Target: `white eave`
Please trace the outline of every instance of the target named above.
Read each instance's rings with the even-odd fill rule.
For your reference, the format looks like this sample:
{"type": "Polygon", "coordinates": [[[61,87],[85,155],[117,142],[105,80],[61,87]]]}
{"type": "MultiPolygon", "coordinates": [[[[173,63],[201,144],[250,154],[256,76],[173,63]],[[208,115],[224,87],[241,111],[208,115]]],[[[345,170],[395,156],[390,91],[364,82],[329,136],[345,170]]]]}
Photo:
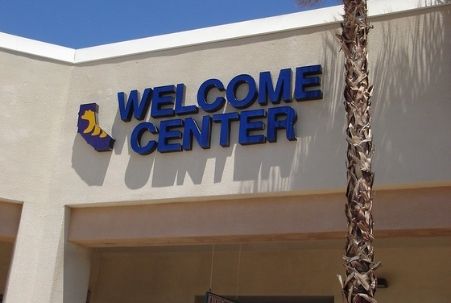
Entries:
{"type": "Polygon", "coordinates": [[[12,35],[5,33],[0,33],[0,48],[16,52],[28,54],[54,60],[61,61],[68,63],[75,63],[75,54],[76,50],[74,49],[39,41],[17,36],[12,35]]]}
{"type": "MultiPolygon", "coordinates": [[[[0,48],[16,52],[23,53],[72,64],[76,64],[157,51],[208,43],[235,39],[296,29],[323,25],[338,22],[342,19],[343,5],[330,7],[247,21],[186,31],[126,41],[79,49],[74,49],[12,35],[0,32],[0,48]]],[[[369,16],[372,17],[426,8],[432,6],[451,4],[449,1],[437,0],[370,0],[368,4],[369,16]]]]}

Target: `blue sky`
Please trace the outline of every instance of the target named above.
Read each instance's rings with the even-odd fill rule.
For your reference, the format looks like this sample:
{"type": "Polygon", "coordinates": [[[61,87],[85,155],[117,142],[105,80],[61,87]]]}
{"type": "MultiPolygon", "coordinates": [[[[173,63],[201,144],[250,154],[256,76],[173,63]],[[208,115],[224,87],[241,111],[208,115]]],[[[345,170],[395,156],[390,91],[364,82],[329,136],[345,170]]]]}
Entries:
{"type": "Polygon", "coordinates": [[[295,0],[226,0],[222,1],[206,0],[97,0],[0,0],[0,32],[21,36],[74,48],[79,48],[151,36],[216,25],[296,12],[302,10],[341,4],[339,0],[323,0],[311,7],[300,7],[295,0]]]}

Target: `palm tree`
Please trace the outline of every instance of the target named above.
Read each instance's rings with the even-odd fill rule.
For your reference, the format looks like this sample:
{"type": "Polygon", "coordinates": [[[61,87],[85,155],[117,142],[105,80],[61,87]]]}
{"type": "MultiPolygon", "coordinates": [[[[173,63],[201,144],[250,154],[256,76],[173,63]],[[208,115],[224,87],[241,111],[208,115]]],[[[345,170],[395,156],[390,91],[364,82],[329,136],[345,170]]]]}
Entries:
{"type": "MultiPolygon", "coordinates": [[[[346,192],[347,202],[345,209],[348,227],[344,260],[346,271],[345,280],[339,276],[342,287],[344,297],[347,303],[373,303],[377,302],[374,298],[377,280],[375,274],[375,269],[380,265],[374,261],[373,238],[373,227],[372,204],[373,200],[372,189],[374,174],[371,169],[371,162],[373,151],[370,111],[370,100],[372,89],[368,78],[367,41],[368,33],[370,28],[367,16],[367,0],[344,0],[344,19],[341,24],[342,32],[338,35],[345,58],[345,84],[344,93],[347,124],[346,130],[347,150],[347,188],[346,192]]],[[[302,4],[315,2],[319,0],[299,0],[302,4]]]]}
{"type": "Polygon", "coordinates": [[[344,19],[342,23],[342,32],[339,37],[345,56],[345,86],[344,91],[347,125],[346,129],[347,151],[347,202],[345,211],[348,223],[348,230],[344,260],[346,271],[346,278],[342,283],[343,292],[347,302],[354,303],[377,302],[374,298],[377,282],[374,270],[378,267],[379,263],[374,262],[373,240],[372,189],[374,174],[371,169],[371,162],[373,152],[370,111],[370,100],[372,89],[368,77],[367,42],[368,32],[370,28],[367,16],[367,0],[344,0],[344,19]]]}

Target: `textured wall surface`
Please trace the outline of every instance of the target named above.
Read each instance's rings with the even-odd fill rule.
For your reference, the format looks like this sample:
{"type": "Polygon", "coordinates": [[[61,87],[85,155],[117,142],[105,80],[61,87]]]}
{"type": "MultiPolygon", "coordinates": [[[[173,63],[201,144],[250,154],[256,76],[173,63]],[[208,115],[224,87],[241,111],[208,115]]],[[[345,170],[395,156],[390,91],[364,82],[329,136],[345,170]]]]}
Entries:
{"type": "MultiPolygon", "coordinates": [[[[277,192],[316,192],[341,190],[344,184],[344,156],[345,144],[343,139],[344,117],[341,94],[343,79],[342,59],[332,35],[338,30],[336,24],[319,28],[305,29],[135,56],[78,66],[74,69],[65,114],[66,122],[61,127],[58,163],[54,180],[65,180],[71,187],[55,186],[55,199],[76,203],[96,201],[131,200],[177,199],[190,197],[277,192]],[[282,68],[320,63],[323,67],[323,100],[299,103],[292,102],[298,113],[297,142],[289,142],[284,138],[273,144],[242,146],[237,144],[237,128],[232,127],[232,146],[223,149],[218,143],[218,128],[213,128],[212,147],[209,151],[195,146],[192,151],[166,154],[154,153],[148,156],[140,156],[129,148],[130,133],[137,120],[125,124],[119,119],[116,92],[183,82],[187,85],[186,102],[195,102],[197,88],[206,79],[216,77],[226,82],[237,74],[248,73],[256,77],[261,70],[277,72],[282,68]],[[73,132],[73,124],[80,102],[99,102],[101,123],[117,140],[113,154],[97,154],[73,132]]],[[[451,182],[449,155],[451,148],[450,131],[451,125],[447,115],[451,110],[447,85],[451,78],[451,66],[445,51],[451,46],[450,32],[443,25],[450,22],[449,8],[419,14],[375,19],[369,50],[373,83],[376,87],[373,100],[376,155],[374,166],[376,173],[376,186],[383,187],[409,186],[451,182]]]]}
{"type": "MultiPolygon", "coordinates": [[[[341,95],[343,81],[341,55],[333,38],[338,25],[328,25],[309,29],[303,29],[188,47],[70,66],[5,52],[0,55],[2,65],[0,97],[4,100],[4,110],[0,113],[1,139],[5,144],[0,159],[4,171],[0,185],[0,197],[22,201],[43,199],[49,203],[70,204],[118,201],[155,201],[229,195],[233,194],[342,191],[344,183],[344,144],[343,139],[344,117],[341,95]],[[282,68],[301,66],[320,63],[323,67],[322,85],[324,100],[291,103],[298,113],[297,132],[298,141],[290,142],[281,137],[277,143],[246,146],[237,145],[237,127],[232,127],[231,147],[223,148],[218,145],[218,127],[213,127],[212,148],[204,151],[196,143],[192,151],[141,156],[133,152],[129,146],[130,133],[137,120],[126,123],[119,119],[116,92],[179,83],[186,83],[186,103],[194,103],[198,86],[206,79],[215,77],[227,82],[236,75],[247,72],[257,78],[259,72],[266,70],[276,73],[282,68]],[[99,122],[117,140],[113,152],[97,154],[76,132],[76,122],[79,104],[96,101],[100,106],[99,122]]],[[[445,50],[450,48],[450,32],[445,25],[450,22],[449,5],[440,9],[375,18],[369,51],[374,92],[374,118],[376,187],[419,186],[449,183],[451,179],[449,156],[451,145],[448,114],[451,110],[447,85],[451,77],[451,67],[445,50]]]]}
{"type": "MultiPolygon", "coordinates": [[[[0,113],[0,199],[23,203],[8,283],[7,303],[84,303],[90,269],[90,250],[71,244],[67,237],[71,207],[201,201],[262,196],[339,193],[344,191],[345,169],[344,115],[341,98],[343,82],[342,55],[333,36],[339,27],[337,23],[323,25],[218,42],[189,46],[85,63],[70,64],[3,49],[0,53],[0,98],[2,106],[0,113]],[[218,128],[213,129],[212,149],[204,150],[196,146],[188,152],[142,156],[135,154],[129,147],[130,134],[136,121],[125,123],[119,119],[116,92],[170,84],[186,83],[186,103],[194,102],[197,88],[206,79],[216,77],[227,83],[235,75],[246,73],[256,76],[266,70],[276,73],[282,68],[293,67],[320,63],[323,67],[322,84],[323,100],[291,103],[298,113],[297,140],[289,142],[281,137],[277,143],[248,146],[237,145],[237,128],[232,126],[231,147],[223,148],[218,145],[218,128]],[[114,151],[97,154],[77,133],[77,116],[80,103],[96,102],[100,105],[99,120],[102,127],[116,139],[114,151]]],[[[451,186],[451,131],[449,84],[451,80],[451,63],[447,50],[451,49],[451,6],[445,5],[372,18],[373,27],[370,46],[371,78],[375,85],[374,98],[374,118],[376,187],[393,189],[443,186],[451,186]]],[[[419,260],[431,254],[443,255],[450,252],[448,247],[417,253],[419,260]]],[[[397,247],[392,253],[399,258],[406,251],[397,247]]],[[[414,269],[417,274],[431,270],[422,265],[414,269]]],[[[431,268],[443,271],[449,269],[449,262],[444,265],[431,268]]],[[[412,278],[415,274],[400,267],[399,271],[412,278]]],[[[397,217],[393,216],[390,223],[396,222],[397,217]]],[[[431,294],[434,287],[428,284],[431,294]]]]}

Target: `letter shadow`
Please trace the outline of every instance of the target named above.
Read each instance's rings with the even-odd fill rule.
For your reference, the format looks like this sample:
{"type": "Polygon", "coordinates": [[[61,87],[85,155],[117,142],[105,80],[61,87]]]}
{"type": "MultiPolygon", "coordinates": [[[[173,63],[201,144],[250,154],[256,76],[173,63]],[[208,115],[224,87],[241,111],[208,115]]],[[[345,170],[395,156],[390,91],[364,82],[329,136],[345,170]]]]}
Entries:
{"type": "Polygon", "coordinates": [[[191,180],[194,184],[201,184],[204,174],[208,158],[211,157],[211,153],[207,150],[202,150],[197,147],[190,151],[188,151],[164,154],[155,153],[154,172],[152,179],[152,187],[163,187],[175,185],[184,185],[186,176],[189,176],[191,180]],[[198,148],[199,151],[195,150],[198,148]]]}
{"type": "MultiPolygon", "coordinates": [[[[153,154],[144,156],[138,154],[132,151],[129,142],[131,133],[136,125],[143,121],[132,120],[132,122],[125,122],[121,120],[119,111],[117,111],[112,128],[112,132],[113,136],[116,140],[114,149],[114,153],[119,155],[124,153],[124,145],[127,146],[126,150],[129,156],[129,161],[125,173],[124,181],[127,187],[131,189],[139,189],[146,185],[150,177],[150,174],[154,165],[154,159],[153,154]]],[[[144,121],[149,119],[144,119],[144,121]]]]}
{"type": "Polygon", "coordinates": [[[79,134],[75,134],[72,150],[72,166],[85,183],[91,186],[99,186],[103,185],[106,173],[111,158],[112,152],[97,152],[89,145],[85,141],[79,134]]]}

